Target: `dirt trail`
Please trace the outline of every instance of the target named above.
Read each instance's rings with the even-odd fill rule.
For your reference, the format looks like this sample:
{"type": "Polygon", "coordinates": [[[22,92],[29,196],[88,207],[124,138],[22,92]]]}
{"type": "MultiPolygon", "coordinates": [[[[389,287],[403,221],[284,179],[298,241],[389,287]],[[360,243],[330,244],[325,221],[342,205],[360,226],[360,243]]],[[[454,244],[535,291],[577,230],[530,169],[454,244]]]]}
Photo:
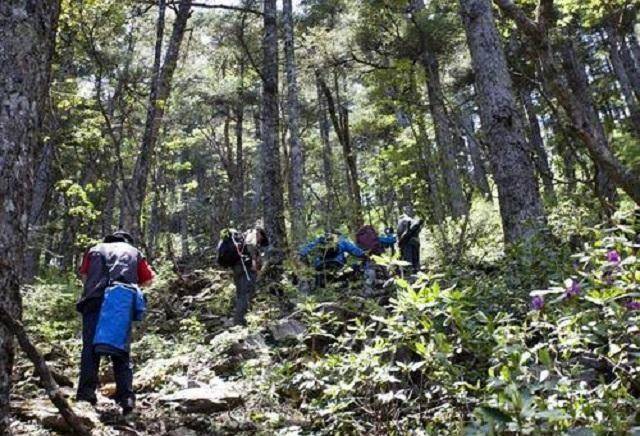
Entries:
{"type": "MultiPolygon", "coordinates": [[[[132,352],[134,363],[134,387],[137,394],[137,408],[134,414],[123,418],[111,398],[116,391],[110,364],[103,362],[101,366],[101,385],[96,408],[84,403],[74,403],[75,410],[92,424],[94,435],[164,435],[237,434],[274,433],[275,429],[298,429],[306,424],[298,411],[277,401],[270,388],[274,351],[280,344],[304,332],[304,327],[292,320],[278,320],[278,299],[267,293],[259,294],[254,304],[254,321],[250,328],[232,327],[228,317],[232,291],[228,274],[222,271],[207,270],[194,272],[159,284],[148,293],[150,302],[147,319],[136,330],[132,352]]],[[[44,435],[64,433],[69,429],[40,390],[29,363],[20,358],[15,376],[16,386],[12,401],[13,431],[14,435],[44,435]]],[[[75,338],[58,344],[40,343],[39,347],[43,348],[49,364],[60,375],[66,396],[72,400],[74,393],[73,385],[77,379],[79,340],[75,338]]]]}

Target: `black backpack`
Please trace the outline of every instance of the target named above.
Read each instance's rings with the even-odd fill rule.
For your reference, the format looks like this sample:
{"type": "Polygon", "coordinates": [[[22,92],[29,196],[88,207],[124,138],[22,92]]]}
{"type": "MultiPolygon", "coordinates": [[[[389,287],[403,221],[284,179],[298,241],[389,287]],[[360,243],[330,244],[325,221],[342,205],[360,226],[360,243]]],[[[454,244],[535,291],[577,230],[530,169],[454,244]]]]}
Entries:
{"type": "Polygon", "coordinates": [[[227,267],[232,267],[242,261],[245,253],[245,246],[244,235],[240,232],[230,229],[226,229],[221,234],[221,238],[217,250],[217,261],[220,266],[227,267]]]}
{"type": "Polygon", "coordinates": [[[317,247],[320,253],[320,257],[323,262],[334,260],[340,253],[338,242],[336,238],[327,237],[323,237],[317,247]]]}

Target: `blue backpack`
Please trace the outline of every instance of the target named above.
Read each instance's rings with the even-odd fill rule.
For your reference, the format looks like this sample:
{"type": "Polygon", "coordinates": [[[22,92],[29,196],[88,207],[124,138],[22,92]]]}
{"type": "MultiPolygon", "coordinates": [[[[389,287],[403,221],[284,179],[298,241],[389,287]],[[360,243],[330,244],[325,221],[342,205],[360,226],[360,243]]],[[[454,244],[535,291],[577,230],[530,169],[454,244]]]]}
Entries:
{"type": "Polygon", "coordinates": [[[130,349],[131,334],[133,321],[141,321],[146,310],[146,302],[143,294],[136,286],[117,284],[106,288],[93,343],[98,354],[109,354],[128,353],[130,349]]]}

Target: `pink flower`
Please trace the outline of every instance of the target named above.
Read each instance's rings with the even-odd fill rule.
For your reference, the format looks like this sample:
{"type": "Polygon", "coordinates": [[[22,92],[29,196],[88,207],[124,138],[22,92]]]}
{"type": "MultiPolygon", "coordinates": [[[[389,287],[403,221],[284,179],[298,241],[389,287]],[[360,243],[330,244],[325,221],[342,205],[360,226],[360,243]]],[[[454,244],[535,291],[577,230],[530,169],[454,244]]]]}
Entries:
{"type": "Polygon", "coordinates": [[[539,311],[543,309],[545,304],[544,296],[540,295],[536,295],[532,297],[531,301],[531,305],[534,310],[538,310],[539,311]]]}
{"type": "Polygon", "coordinates": [[[565,290],[566,289],[565,293],[565,297],[567,298],[571,298],[580,294],[581,292],[581,288],[580,284],[576,280],[570,279],[566,282],[565,290]]]}
{"type": "Polygon", "coordinates": [[[640,300],[636,300],[634,301],[628,301],[625,305],[628,310],[635,311],[640,311],[640,300]]]}
{"type": "Polygon", "coordinates": [[[621,258],[619,253],[614,249],[607,252],[607,261],[609,262],[617,265],[621,262],[621,258]]]}

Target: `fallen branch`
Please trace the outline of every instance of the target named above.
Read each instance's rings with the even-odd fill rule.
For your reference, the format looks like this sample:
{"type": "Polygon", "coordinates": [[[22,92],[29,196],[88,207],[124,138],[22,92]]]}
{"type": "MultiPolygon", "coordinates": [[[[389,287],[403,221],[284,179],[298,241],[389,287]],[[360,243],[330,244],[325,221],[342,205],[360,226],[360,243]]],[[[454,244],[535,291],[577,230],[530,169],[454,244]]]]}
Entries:
{"type": "Polygon", "coordinates": [[[87,429],[78,416],[77,416],[60,390],[50,370],[41,354],[31,342],[22,323],[14,319],[7,310],[0,305],[0,323],[4,324],[7,328],[17,339],[22,349],[35,366],[36,372],[40,378],[49,398],[58,410],[64,419],[77,434],[83,436],[90,436],[91,432],[87,429]]]}

